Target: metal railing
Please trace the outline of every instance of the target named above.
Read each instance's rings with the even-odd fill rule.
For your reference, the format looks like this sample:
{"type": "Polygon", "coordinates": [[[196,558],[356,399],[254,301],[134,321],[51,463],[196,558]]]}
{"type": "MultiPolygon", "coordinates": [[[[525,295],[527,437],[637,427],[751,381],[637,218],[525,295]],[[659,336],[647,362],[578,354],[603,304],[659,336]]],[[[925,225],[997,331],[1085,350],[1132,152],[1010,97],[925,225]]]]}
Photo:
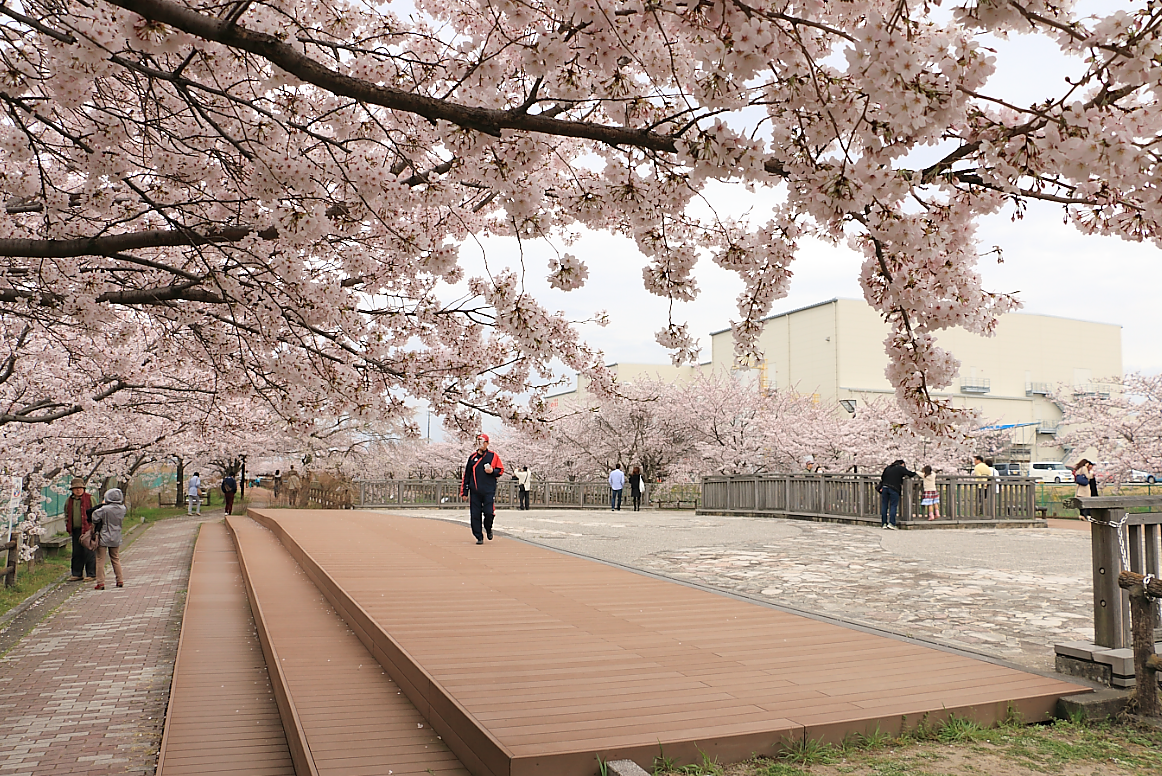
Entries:
{"type": "MultiPolygon", "coordinates": [[[[463,508],[464,504],[459,497],[460,482],[456,480],[384,480],[359,482],[355,507],[429,508],[463,508]]],[[[588,509],[609,508],[611,491],[607,482],[534,482],[529,492],[530,508],[584,508],[588,509]]],[[[495,503],[498,507],[517,507],[519,503],[517,483],[510,479],[501,479],[497,484],[495,503]]],[[[649,483],[642,482],[642,506],[649,504],[649,483]]],[[[623,509],[631,505],[629,482],[623,490],[623,509]]]]}
{"type": "MultiPolygon", "coordinates": [[[[875,489],[880,479],[880,475],[832,474],[765,475],[704,477],[702,485],[702,511],[713,512],[751,513],[765,515],[878,522],[880,515],[880,495],[875,489]]],[[[940,513],[943,520],[965,521],[1032,520],[1037,517],[1035,507],[1036,483],[1033,479],[1014,477],[985,479],[971,476],[937,476],[937,489],[940,496],[940,513]]],[[[900,522],[926,521],[924,510],[921,506],[922,485],[918,477],[904,480],[899,517],[900,522]]]]}

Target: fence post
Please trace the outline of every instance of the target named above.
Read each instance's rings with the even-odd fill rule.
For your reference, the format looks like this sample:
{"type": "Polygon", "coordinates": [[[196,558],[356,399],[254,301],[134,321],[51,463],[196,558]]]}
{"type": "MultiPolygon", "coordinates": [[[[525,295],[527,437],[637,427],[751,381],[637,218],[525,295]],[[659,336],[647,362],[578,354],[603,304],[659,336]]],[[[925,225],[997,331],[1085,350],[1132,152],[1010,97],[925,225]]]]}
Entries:
{"type": "Polygon", "coordinates": [[[1116,649],[1125,647],[1123,620],[1122,591],[1118,584],[1118,576],[1121,564],[1117,523],[1121,520],[1125,510],[1120,508],[1110,509],[1095,509],[1091,510],[1093,518],[1101,522],[1091,523],[1091,538],[1094,598],[1094,623],[1095,643],[1099,646],[1116,649]]]}
{"type": "MultiPolygon", "coordinates": [[[[1144,526],[1146,572],[1162,579],[1162,567],[1160,567],[1159,550],[1160,527],[1157,523],[1144,526]]],[[[1162,600],[1153,602],[1155,622],[1162,621],[1162,600]]]]}

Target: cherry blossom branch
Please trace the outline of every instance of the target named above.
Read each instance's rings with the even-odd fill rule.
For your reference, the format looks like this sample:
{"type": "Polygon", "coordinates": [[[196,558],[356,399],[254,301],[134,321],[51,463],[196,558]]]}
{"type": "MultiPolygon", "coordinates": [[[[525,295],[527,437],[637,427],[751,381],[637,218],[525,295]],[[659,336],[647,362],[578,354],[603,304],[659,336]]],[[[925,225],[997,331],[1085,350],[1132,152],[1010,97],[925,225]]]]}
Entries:
{"type": "Polygon", "coordinates": [[[304,55],[274,36],[250,30],[205,16],[168,0],[106,0],[150,20],[168,24],[192,35],[261,56],[294,76],[337,95],[414,114],[433,121],[441,120],[466,128],[497,136],[505,129],[592,140],[613,146],[626,145],[657,151],[677,153],[675,137],[630,128],[548,118],[516,110],[500,110],[464,105],[372,83],[337,72],[304,55]]]}

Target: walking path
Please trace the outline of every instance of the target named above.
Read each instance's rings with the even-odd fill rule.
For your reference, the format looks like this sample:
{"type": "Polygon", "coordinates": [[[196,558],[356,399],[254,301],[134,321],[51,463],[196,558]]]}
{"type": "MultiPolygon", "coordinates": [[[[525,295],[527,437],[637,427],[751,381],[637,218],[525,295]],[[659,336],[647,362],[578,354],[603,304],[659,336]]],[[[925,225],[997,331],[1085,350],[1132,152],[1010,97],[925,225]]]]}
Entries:
{"type": "Polygon", "coordinates": [[[221,517],[220,511],[193,518],[177,518],[153,524],[126,550],[123,560],[125,588],[114,588],[111,576],[104,592],[78,582],[76,591],[0,660],[0,775],[17,776],[48,774],[153,774],[168,695],[194,541],[199,521],[221,517]]]}
{"type": "MultiPolygon", "coordinates": [[[[497,513],[496,530],[515,537],[792,608],[1004,659],[1035,670],[1054,671],[1054,643],[1092,639],[1092,589],[1089,533],[1076,521],[1054,521],[1049,529],[991,529],[888,532],[869,527],[750,517],[699,516],[689,511],[630,511],[502,510],[497,513]]],[[[405,512],[467,523],[467,510],[409,510],[405,512]]]]}

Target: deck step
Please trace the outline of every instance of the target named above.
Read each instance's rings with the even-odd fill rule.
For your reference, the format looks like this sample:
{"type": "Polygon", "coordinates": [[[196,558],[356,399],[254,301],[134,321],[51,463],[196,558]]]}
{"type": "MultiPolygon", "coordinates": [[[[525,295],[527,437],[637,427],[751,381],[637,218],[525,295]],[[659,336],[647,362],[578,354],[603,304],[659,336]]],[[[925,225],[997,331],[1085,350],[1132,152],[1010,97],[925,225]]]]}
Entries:
{"type": "Polygon", "coordinates": [[[246,517],[232,516],[226,519],[236,545],[259,632],[299,776],[437,774],[441,776],[465,776],[469,773],[314,585],[272,532],[246,517]]]}
{"type": "Polygon", "coordinates": [[[921,720],[934,725],[954,714],[989,726],[1015,710],[1031,722],[1048,718],[1060,697],[1089,689],[910,642],[827,623],[500,537],[479,547],[461,524],[355,511],[256,510],[248,513],[270,530],[475,776],[593,776],[600,760],[628,759],[649,766],[661,747],[680,764],[699,762],[705,754],[732,763],[756,754],[774,754],[795,740],[839,742],[854,734],[899,733],[921,720]]]}
{"type": "Polygon", "coordinates": [[[180,637],[157,772],[158,776],[179,776],[210,773],[245,776],[291,776],[295,773],[254,625],[235,550],[223,523],[203,523],[195,546],[180,637]]]}

